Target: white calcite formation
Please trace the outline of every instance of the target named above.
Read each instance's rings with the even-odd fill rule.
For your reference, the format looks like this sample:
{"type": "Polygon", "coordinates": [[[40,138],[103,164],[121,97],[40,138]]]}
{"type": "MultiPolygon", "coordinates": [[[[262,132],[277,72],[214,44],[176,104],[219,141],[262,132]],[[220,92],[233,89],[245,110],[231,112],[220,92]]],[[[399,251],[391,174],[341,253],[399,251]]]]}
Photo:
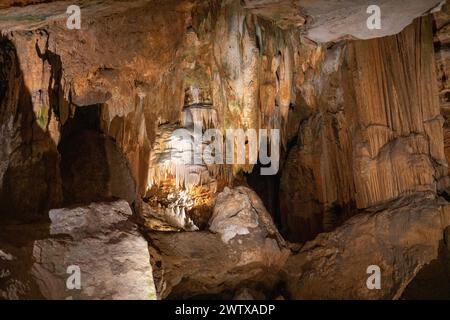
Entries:
{"type": "Polygon", "coordinates": [[[142,214],[145,221],[145,225],[148,229],[162,231],[178,231],[182,230],[187,231],[197,231],[198,228],[187,213],[193,207],[194,202],[186,191],[178,191],[167,195],[167,206],[163,206],[159,203],[155,208],[144,202],[142,204],[142,214]]]}

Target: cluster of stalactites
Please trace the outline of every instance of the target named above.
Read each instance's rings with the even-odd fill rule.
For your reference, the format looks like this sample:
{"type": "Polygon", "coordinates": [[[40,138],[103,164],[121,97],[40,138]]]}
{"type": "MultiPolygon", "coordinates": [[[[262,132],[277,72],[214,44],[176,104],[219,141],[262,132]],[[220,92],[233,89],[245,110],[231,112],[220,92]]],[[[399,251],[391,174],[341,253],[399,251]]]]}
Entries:
{"type": "Polygon", "coordinates": [[[153,215],[157,217],[157,218],[161,218],[172,226],[181,229],[188,231],[197,231],[198,228],[193,221],[189,216],[187,212],[193,208],[194,202],[186,191],[180,191],[178,192],[174,192],[167,195],[167,200],[169,203],[168,205],[163,207],[158,202],[158,206],[154,209],[153,215]]]}
{"type": "Polygon", "coordinates": [[[184,128],[189,128],[193,127],[200,128],[204,130],[218,127],[218,121],[217,112],[211,105],[205,104],[196,104],[185,107],[182,112],[182,124],[184,128]]]}
{"type": "Polygon", "coordinates": [[[269,145],[271,141],[271,130],[274,129],[280,129],[281,131],[281,139],[283,142],[286,140],[285,137],[286,126],[283,122],[282,119],[281,108],[278,106],[276,104],[272,112],[268,114],[264,113],[261,113],[261,121],[263,128],[267,129],[268,136],[267,137],[269,145]]]}
{"type": "Polygon", "coordinates": [[[182,128],[172,125],[163,125],[158,128],[155,144],[151,154],[149,176],[148,184],[150,188],[154,185],[161,185],[162,182],[171,179],[175,179],[175,188],[189,190],[195,186],[208,185],[212,192],[216,192],[217,187],[216,174],[219,176],[224,171],[214,167],[221,165],[206,165],[203,161],[202,156],[202,152],[194,153],[194,147],[196,139],[195,134],[203,134],[200,132],[196,132],[191,128],[182,128]],[[183,129],[183,138],[175,131],[180,129],[183,129]]]}

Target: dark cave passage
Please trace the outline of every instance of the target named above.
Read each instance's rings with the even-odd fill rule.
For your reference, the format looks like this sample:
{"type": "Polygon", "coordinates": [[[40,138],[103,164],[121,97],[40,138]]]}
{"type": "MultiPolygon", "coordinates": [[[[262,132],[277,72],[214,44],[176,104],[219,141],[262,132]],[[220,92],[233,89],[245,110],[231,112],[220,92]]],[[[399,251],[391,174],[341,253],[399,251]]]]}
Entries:
{"type": "Polygon", "coordinates": [[[58,149],[61,155],[61,172],[64,200],[65,204],[82,204],[115,198],[125,199],[130,203],[134,202],[136,196],[135,183],[128,166],[127,161],[116,145],[115,141],[102,132],[100,123],[101,105],[95,105],[84,107],[77,107],[74,116],[63,126],[61,140],[58,149]]]}
{"type": "Polygon", "coordinates": [[[281,226],[281,218],[279,200],[279,192],[280,180],[281,172],[275,175],[260,175],[261,165],[258,160],[258,164],[255,165],[251,173],[245,175],[248,185],[259,195],[265,206],[271,215],[274,221],[277,226],[281,226]]]}

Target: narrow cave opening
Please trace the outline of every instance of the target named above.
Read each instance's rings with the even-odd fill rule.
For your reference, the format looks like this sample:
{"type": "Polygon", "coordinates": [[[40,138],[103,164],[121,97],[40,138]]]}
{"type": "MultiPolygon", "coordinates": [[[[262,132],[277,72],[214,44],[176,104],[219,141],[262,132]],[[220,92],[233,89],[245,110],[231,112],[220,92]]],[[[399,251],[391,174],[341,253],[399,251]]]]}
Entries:
{"type": "MultiPolygon", "coordinates": [[[[289,236],[287,228],[283,224],[282,212],[280,204],[280,192],[281,180],[284,166],[288,160],[288,156],[292,148],[293,148],[297,145],[298,133],[294,133],[287,143],[286,149],[282,148],[280,156],[280,166],[276,175],[261,175],[261,169],[263,166],[258,159],[257,165],[255,164],[251,173],[245,174],[246,181],[249,187],[256,192],[263,202],[267,210],[271,215],[274,222],[283,236],[292,240],[289,236]]],[[[294,108],[294,106],[290,104],[290,108],[294,108]]]]}
{"type": "Polygon", "coordinates": [[[112,200],[117,198],[127,200],[131,205],[134,201],[136,196],[136,186],[126,159],[112,138],[106,135],[101,128],[101,104],[88,106],[75,108],[74,116],[68,120],[62,129],[60,142],[58,148],[61,155],[61,173],[64,203],[68,205],[79,204],[87,204],[92,202],[112,200]]]}
{"type": "Polygon", "coordinates": [[[262,165],[259,161],[254,167],[251,173],[245,175],[247,182],[250,188],[254,190],[259,196],[263,202],[265,207],[271,215],[274,222],[277,226],[281,226],[281,218],[279,200],[279,189],[280,185],[281,173],[279,172],[275,175],[260,175],[262,165]]]}

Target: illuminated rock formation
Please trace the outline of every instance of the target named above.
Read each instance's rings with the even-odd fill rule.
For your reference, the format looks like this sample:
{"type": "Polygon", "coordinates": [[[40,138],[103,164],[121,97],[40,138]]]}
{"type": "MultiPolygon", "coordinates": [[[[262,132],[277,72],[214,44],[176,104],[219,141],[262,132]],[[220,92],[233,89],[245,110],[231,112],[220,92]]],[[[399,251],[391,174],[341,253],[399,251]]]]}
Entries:
{"type": "Polygon", "coordinates": [[[232,298],[234,294],[244,283],[250,288],[272,292],[278,281],[278,273],[289,255],[289,251],[258,196],[250,189],[243,187],[239,187],[231,190],[227,188],[218,195],[209,229],[215,233],[206,231],[185,233],[148,232],[152,244],[151,253],[154,267],[157,290],[162,298],[190,298],[198,296],[219,296],[232,298]]]}
{"type": "Polygon", "coordinates": [[[437,97],[429,92],[437,92],[432,39],[431,20],[423,18],[417,21],[398,35],[374,40],[350,42],[345,49],[338,47],[326,51],[321,73],[311,79],[314,92],[319,94],[316,111],[300,127],[297,146],[292,149],[287,159],[281,186],[281,203],[285,224],[289,229],[293,239],[306,240],[314,238],[317,233],[324,230],[323,220],[331,213],[338,222],[348,215],[351,208],[364,208],[419,191],[429,190],[436,192],[440,185],[444,185],[448,166],[444,155],[442,126],[443,122],[437,97]],[[410,55],[401,55],[405,50],[410,55]],[[304,210],[291,210],[298,207],[304,210]]]}
{"type": "MultiPolygon", "coordinates": [[[[287,298],[385,298],[414,297],[428,264],[436,261],[448,233],[449,165],[450,154],[449,105],[450,98],[448,5],[435,0],[382,1],[382,29],[368,29],[366,1],[228,0],[199,1],[195,0],[80,0],[83,27],[77,31],[67,28],[67,1],[18,0],[0,3],[0,176],[0,297],[10,299],[28,297],[62,298],[66,293],[61,286],[65,259],[107,275],[89,283],[76,298],[148,298],[152,292],[148,285],[153,271],[158,298],[227,297],[278,297],[282,294],[287,298]],[[270,139],[270,155],[280,155],[275,174],[262,176],[263,161],[250,163],[251,154],[245,154],[246,163],[211,163],[202,156],[209,143],[201,138],[209,128],[224,136],[231,129],[279,131],[280,147],[275,149],[277,139],[270,139]],[[368,291],[366,267],[377,263],[384,273],[382,291],[368,291]],[[122,270],[131,284],[120,289],[121,281],[108,285],[110,275],[122,270]],[[135,263],[137,270],[122,262],[129,258],[135,263]],[[102,263],[93,252],[103,248],[102,263]],[[153,270],[148,264],[148,244],[153,270]],[[44,224],[50,213],[51,226],[44,224]]],[[[241,141],[246,151],[264,149],[261,136],[254,142],[250,134],[241,141]]],[[[234,145],[223,156],[235,155],[238,146],[234,145]]]]}
{"type": "Polygon", "coordinates": [[[127,202],[123,200],[114,202],[92,204],[88,206],[69,209],[52,209],[49,214],[51,221],[50,226],[38,225],[36,230],[27,229],[27,235],[21,235],[19,247],[13,238],[5,236],[18,232],[18,225],[1,226],[1,247],[0,266],[6,273],[1,278],[0,297],[12,299],[104,299],[138,299],[147,300],[156,298],[147,242],[138,231],[137,225],[129,221],[132,212],[127,202]]]}

